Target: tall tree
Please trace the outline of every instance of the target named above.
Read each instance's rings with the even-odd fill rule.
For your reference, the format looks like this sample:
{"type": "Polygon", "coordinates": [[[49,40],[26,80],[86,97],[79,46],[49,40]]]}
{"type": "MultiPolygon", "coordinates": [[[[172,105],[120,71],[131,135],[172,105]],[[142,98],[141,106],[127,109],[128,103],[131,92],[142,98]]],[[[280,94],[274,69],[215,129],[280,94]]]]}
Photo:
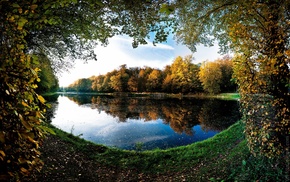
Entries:
{"type": "Polygon", "coordinates": [[[290,127],[290,105],[288,89],[289,79],[289,56],[286,52],[289,50],[290,8],[290,1],[286,0],[271,0],[263,1],[257,0],[239,1],[225,0],[209,1],[197,0],[195,1],[187,0],[176,1],[178,9],[177,14],[179,25],[177,36],[179,40],[187,45],[194,51],[196,44],[213,45],[214,41],[218,41],[222,51],[231,50],[236,54],[235,61],[235,75],[239,86],[246,125],[246,134],[251,151],[255,154],[261,154],[270,157],[285,152],[287,148],[286,139],[289,135],[290,127]],[[262,104],[258,109],[254,103],[257,102],[251,94],[258,94],[261,99],[267,100],[274,116],[270,119],[266,116],[262,104]]]}
{"type": "Polygon", "coordinates": [[[170,67],[170,73],[171,73],[170,77],[166,77],[166,81],[170,81],[171,78],[171,80],[173,92],[181,92],[183,93],[194,92],[198,91],[200,86],[199,87],[198,74],[198,67],[192,63],[192,56],[187,56],[183,58],[179,56],[175,58],[175,59],[170,67]]]}
{"type": "Polygon", "coordinates": [[[140,70],[138,67],[133,67],[135,68],[130,68],[129,71],[129,75],[130,77],[128,81],[128,90],[133,92],[140,91],[140,89],[138,87],[139,74],[140,70]]]}
{"type": "Polygon", "coordinates": [[[103,88],[102,90],[102,85],[104,81],[105,77],[104,75],[98,75],[100,76],[93,77],[92,80],[92,89],[93,91],[102,92],[103,88]]]}
{"type": "Polygon", "coordinates": [[[147,90],[152,92],[156,91],[160,91],[161,90],[162,78],[162,74],[161,70],[157,69],[153,69],[151,73],[148,76],[147,82],[146,84],[147,90]]]}
{"type": "Polygon", "coordinates": [[[202,84],[204,91],[205,91],[211,94],[215,94],[220,93],[221,90],[220,85],[222,81],[222,73],[220,67],[220,65],[216,62],[208,62],[206,61],[201,65],[199,73],[199,78],[202,84]]]}
{"type": "Polygon", "coordinates": [[[91,92],[92,90],[92,80],[87,78],[81,78],[83,79],[79,79],[74,83],[74,87],[75,87],[77,92],[91,92]]]}
{"type": "Polygon", "coordinates": [[[40,63],[34,66],[41,68],[40,69],[40,71],[38,73],[39,79],[37,83],[37,87],[36,89],[37,93],[54,92],[59,88],[58,79],[52,67],[52,65],[49,59],[44,55],[38,55],[40,63]]]}
{"type": "Polygon", "coordinates": [[[169,65],[167,65],[163,71],[164,81],[163,79],[162,86],[162,91],[167,92],[172,92],[172,85],[171,70],[171,66],[169,65]]]}
{"type": "Polygon", "coordinates": [[[121,65],[119,69],[116,73],[115,75],[111,76],[110,80],[110,82],[111,80],[110,85],[115,91],[122,92],[128,91],[128,86],[129,74],[127,73],[128,71],[127,67],[124,63],[124,65],[121,65]]]}
{"type": "Polygon", "coordinates": [[[233,80],[233,62],[231,57],[230,56],[226,56],[221,59],[216,60],[220,66],[220,67],[222,74],[222,78],[220,86],[221,90],[221,92],[231,92],[236,91],[237,87],[237,83],[236,85],[234,78],[233,80]]]}

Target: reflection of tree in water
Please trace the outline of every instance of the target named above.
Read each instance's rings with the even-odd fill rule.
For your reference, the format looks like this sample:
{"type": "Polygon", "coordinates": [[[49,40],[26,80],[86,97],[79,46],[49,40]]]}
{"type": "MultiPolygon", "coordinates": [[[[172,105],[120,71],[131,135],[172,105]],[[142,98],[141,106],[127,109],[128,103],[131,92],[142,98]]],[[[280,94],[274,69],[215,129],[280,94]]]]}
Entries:
{"type": "Polygon", "coordinates": [[[46,102],[51,106],[47,108],[45,114],[45,116],[46,122],[51,123],[52,119],[53,118],[58,107],[58,103],[57,100],[59,96],[57,94],[53,94],[55,95],[45,96],[44,97],[46,101],[46,102]]]}
{"type": "Polygon", "coordinates": [[[227,128],[234,123],[240,119],[239,109],[238,102],[229,101],[225,101],[221,102],[218,100],[209,100],[208,102],[204,102],[203,106],[202,107],[198,116],[198,119],[203,130],[206,131],[213,130],[217,131],[221,131],[227,128]]]}
{"type": "Polygon", "coordinates": [[[66,97],[67,97],[74,102],[79,105],[90,104],[91,102],[92,97],[91,95],[79,94],[81,95],[75,94],[71,94],[73,95],[66,95],[66,97]]]}
{"type": "Polygon", "coordinates": [[[172,129],[176,132],[181,134],[183,132],[189,135],[193,135],[193,131],[192,129],[196,124],[197,126],[198,122],[197,117],[192,113],[196,113],[199,109],[199,103],[194,102],[191,100],[181,100],[178,102],[170,102],[165,104],[167,105],[163,105],[162,108],[164,119],[164,123],[169,124],[172,129]]]}
{"type": "Polygon", "coordinates": [[[200,124],[204,130],[213,130],[220,131],[226,128],[238,120],[236,115],[238,111],[237,103],[232,101],[207,100],[191,99],[155,99],[143,97],[124,97],[102,96],[90,96],[90,101],[88,101],[88,96],[84,97],[84,102],[80,96],[74,97],[70,96],[69,99],[79,104],[82,103],[91,103],[90,107],[94,109],[98,109],[99,112],[103,111],[108,114],[118,119],[119,122],[125,122],[129,119],[134,119],[148,121],[154,121],[158,119],[162,119],[164,123],[169,125],[176,133],[185,133],[192,136],[195,133],[192,129],[194,126],[200,124]]]}

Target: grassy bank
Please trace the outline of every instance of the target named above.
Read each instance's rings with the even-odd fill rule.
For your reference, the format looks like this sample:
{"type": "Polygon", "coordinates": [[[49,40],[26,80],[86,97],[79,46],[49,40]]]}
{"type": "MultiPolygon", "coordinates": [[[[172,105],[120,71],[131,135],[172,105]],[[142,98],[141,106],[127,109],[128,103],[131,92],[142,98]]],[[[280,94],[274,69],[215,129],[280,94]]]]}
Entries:
{"type": "Polygon", "coordinates": [[[241,165],[243,159],[249,155],[243,135],[243,128],[241,122],[238,122],[226,130],[207,140],[189,145],[165,150],[154,149],[156,150],[137,152],[139,151],[130,151],[107,147],[102,145],[97,145],[74,136],[57,129],[53,128],[57,137],[63,142],[70,146],[69,149],[72,153],[84,154],[88,159],[96,162],[109,169],[116,169],[113,171],[134,171],[133,179],[140,181],[140,175],[147,179],[169,179],[175,181],[185,180],[188,181],[207,181],[211,179],[225,179],[229,177],[234,167],[241,165]]]}
{"type": "Polygon", "coordinates": [[[211,98],[216,98],[226,100],[236,100],[240,99],[240,94],[238,93],[223,93],[215,95],[203,94],[196,97],[211,98]]]}
{"type": "Polygon", "coordinates": [[[57,135],[49,135],[42,148],[42,159],[45,164],[43,170],[39,173],[34,174],[31,178],[23,181],[147,181],[248,181],[284,181],[289,179],[287,169],[289,158],[277,159],[267,159],[260,157],[255,157],[251,156],[246,144],[243,133],[243,124],[239,121],[227,129],[209,139],[189,145],[165,150],[161,150],[157,149],[148,151],[131,151],[108,147],[92,143],[55,128],[51,127],[57,135]]]}

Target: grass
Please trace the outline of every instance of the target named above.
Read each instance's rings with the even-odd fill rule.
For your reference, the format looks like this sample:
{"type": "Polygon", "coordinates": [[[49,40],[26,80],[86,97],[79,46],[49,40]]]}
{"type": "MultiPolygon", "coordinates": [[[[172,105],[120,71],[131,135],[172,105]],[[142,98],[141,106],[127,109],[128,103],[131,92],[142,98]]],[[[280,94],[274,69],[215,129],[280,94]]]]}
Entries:
{"type": "Polygon", "coordinates": [[[102,164],[113,168],[117,167],[126,170],[132,170],[137,169],[140,173],[144,173],[148,175],[155,175],[173,173],[177,174],[182,173],[186,180],[195,180],[217,178],[225,178],[231,174],[230,166],[240,165],[245,156],[249,155],[249,151],[247,150],[243,134],[242,122],[238,122],[226,130],[207,140],[189,145],[165,150],[156,149],[144,152],[123,150],[115,148],[111,148],[101,145],[97,145],[54,128],[53,129],[59,138],[74,145],[74,150],[84,153],[92,159],[102,164]],[[193,174],[191,170],[196,170],[193,174]]]}
{"type": "Polygon", "coordinates": [[[103,165],[108,169],[114,169],[111,175],[119,171],[135,171],[136,175],[133,181],[137,179],[141,181],[140,176],[144,175],[148,181],[166,181],[170,179],[172,181],[259,181],[284,181],[288,179],[287,166],[289,171],[289,155],[282,158],[271,159],[260,157],[253,157],[250,153],[243,133],[244,127],[242,122],[240,120],[232,126],[211,138],[203,141],[194,143],[190,145],[163,150],[158,149],[147,151],[133,151],[117,149],[95,144],[69,134],[55,128],[51,128],[55,131],[57,137],[66,142],[71,144],[70,150],[72,152],[85,154],[91,160],[103,165]]]}

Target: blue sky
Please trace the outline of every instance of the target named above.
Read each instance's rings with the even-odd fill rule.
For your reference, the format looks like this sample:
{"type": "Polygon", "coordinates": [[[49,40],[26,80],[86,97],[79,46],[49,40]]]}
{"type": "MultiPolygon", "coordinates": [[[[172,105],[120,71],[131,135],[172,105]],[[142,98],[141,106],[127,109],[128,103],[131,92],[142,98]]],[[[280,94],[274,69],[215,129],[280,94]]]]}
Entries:
{"type": "Polygon", "coordinates": [[[120,65],[126,64],[128,68],[131,67],[138,67],[149,66],[155,68],[163,69],[166,65],[170,65],[174,60],[178,56],[182,56],[193,55],[194,58],[193,63],[198,63],[206,60],[213,61],[218,58],[222,57],[218,52],[218,46],[210,47],[211,48],[200,46],[197,47],[197,52],[193,53],[189,50],[186,46],[179,44],[171,37],[166,42],[158,44],[155,46],[149,41],[147,45],[141,45],[135,49],[132,48],[132,38],[124,36],[117,36],[109,39],[109,45],[106,47],[98,46],[94,49],[97,55],[98,61],[88,61],[88,63],[85,63],[81,60],[76,60],[74,67],[69,70],[69,72],[62,73],[59,77],[59,82],[60,86],[67,86],[72,83],[78,79],[83,78],[87,78],[94,75],[106,74],[106,73],[115,69],[118,69],[120,65]]]}

